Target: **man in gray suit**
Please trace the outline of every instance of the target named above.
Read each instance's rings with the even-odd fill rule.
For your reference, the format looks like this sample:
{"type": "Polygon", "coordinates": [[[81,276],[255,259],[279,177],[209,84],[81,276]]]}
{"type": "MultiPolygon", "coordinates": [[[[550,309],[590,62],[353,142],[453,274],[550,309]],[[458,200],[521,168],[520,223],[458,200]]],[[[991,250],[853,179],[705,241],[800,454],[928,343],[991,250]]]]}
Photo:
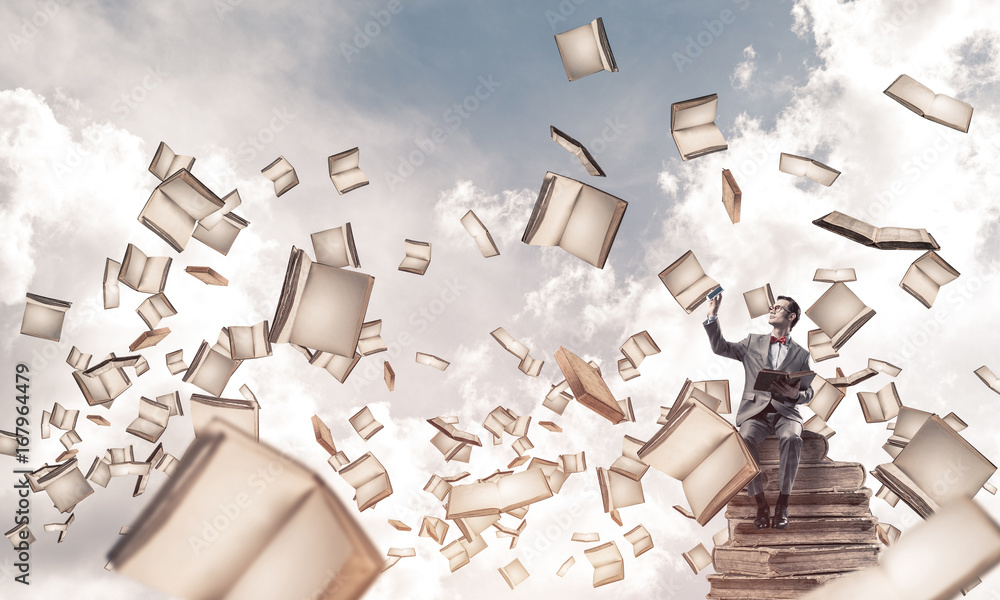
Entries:
{"type": "Polygon", "coordinates": [[[748,493],[756,499],[758,510],[754,525],[756,529],[772,528],[783,529],[788,526],[788,500],[798,466],[802,442],[802,418],[796,406],[809,402],[814,394],[810,386],[803,390],[780,380],[768,392],[754,391],[754,384],[760,369],[774,369],[791,372],[809,370],[809,352],[791,340],[790,333],[801,317],[801,309],[793,299],[779,295],[774,305],[770,307],[768,322],[773,328],[770,335],[751,334],[739,343],[728,342],[723,338],[717,317],[722,298],[720,294],[709,301],[708,317],[704,323],[714,354],[742,361],[745,371],[745,386],[736,416],[736,425],[754,459],[759,462],[758,446],[771,432],[777,435],[779,442],[779,464],[780,492],[775,508],[774,520],[770,521],[769,507],[763,491],[762,477],[758,475],[747,485],[748,493]]]}

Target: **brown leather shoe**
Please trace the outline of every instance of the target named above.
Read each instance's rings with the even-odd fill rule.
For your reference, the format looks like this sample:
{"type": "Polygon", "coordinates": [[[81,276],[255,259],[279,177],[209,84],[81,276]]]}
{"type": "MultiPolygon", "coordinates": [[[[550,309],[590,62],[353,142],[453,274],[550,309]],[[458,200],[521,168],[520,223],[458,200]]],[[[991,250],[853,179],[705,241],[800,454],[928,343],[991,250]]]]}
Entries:
{"type": "Polygon", "coordinates": [[[789,523],[788,514],[788,506],[780,503],[775,505],[775,514],[771,524],[771,528],[782,530],[787,528],[789,523]]]}
{"type": "Polygon", "coordinates": [[[770,514],[769,507],[765,505],[765,506],[758,507],[757,516],[753,523],[756,530],[767,529],[770,525],[770,514]]]}

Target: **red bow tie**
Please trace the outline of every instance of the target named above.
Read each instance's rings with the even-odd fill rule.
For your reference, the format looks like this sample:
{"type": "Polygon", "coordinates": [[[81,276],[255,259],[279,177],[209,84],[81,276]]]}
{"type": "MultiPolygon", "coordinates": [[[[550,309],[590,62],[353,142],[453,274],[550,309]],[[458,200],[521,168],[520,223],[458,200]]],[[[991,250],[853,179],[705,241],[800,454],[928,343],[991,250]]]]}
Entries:
{"type": "Polygon", "coordinates": [[[776,337],[772,335],[770,338],[770,344],[779,343],[786,345],[787,339],[786,341],[786,336],[778,337],[776,337]]]}

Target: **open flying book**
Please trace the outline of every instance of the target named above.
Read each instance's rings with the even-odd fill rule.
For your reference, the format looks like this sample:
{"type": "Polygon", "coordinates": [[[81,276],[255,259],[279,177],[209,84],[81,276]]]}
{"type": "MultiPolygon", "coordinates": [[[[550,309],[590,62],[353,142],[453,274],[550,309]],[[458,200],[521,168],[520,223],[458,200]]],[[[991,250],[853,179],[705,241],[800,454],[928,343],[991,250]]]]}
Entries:
{"type": "Polygon", "coordinates": [[[950,502],[960,498],[972,498],[987,482],[996,471],[996,466],[967,441],[951,426],[935,414],[927,418],[891,463],[879,465],[871,474],[924,518],[950,502]]]}
{"type": "Polygon", "coordinates": [[[173,596],[197,600],[219,599],[310,598],[353,600],[360,597],[378,575],[383,559],[355,520],[318,475],[266,444],[260,444],[226,423],[217,421],[208,427],[187,449],[176,471],[108,555],[114,570],[173,596]],[[282,469],[272,469],[266,480],[259,475],[278,463],[282,469]],[[227,526],[205,529],[213,521],[227,526]]]}
{"type": "Polygon", "coordinates": [[[57,342],[60,341],[62,329],[66,313],[71,307],[71,302],[63,301],[34,294],[26,293],[25,306],[20,330],[21,334],[57,342]]]}
{"type": "Polygon", "coordinates": [[[836,211],[835,211],[813,221],[813,224],[864,245],[875,247],[879,249],[906,249],[939,250],[940,248],[933,236],[924,229],[914,229],[895,227],[877,227],[836,211]]]}
{"type": "Polygon", "coordinates": [[[140,304],[136,311],[137,313],[149,329],[155,329],[158,323],[164,318],[178,314],[176,310],[164,294],[162,292],[150,296],[140,304]]]}
{"type": "Polygon", "coordinates": [[[833,350],[837,351],[867,322],[875,315],[875,310],[867,306],[843,283],[838,282],[832,285],[811,307],[806,310],[806,315],[828,336],[833,350]]]}
{"type": "Polygon", "coordinates": [[[866,422],[871,423],[886,422],[896,417],[901,406],[901,401],[893,381],[876,392],[861,392],[857,393],[866,422]]]}
{"type": "Polygon", "coordinates": [[[260,172],[273,182],[276,197],[279,197],[299,183],[296,172],[292,166],[283,156],[280,156],[260,172]]]}
{"type": "Polygon", "coordinates": [[[554,495],[542,470],[535,468],[504,476],[493,482],[483,482],[452,486],[447,508],[447,519],[492,515],[529,505],[554,495]]]}
{"type": "Polygon", "coordinates": [[[496,256],[500,254],[498,248],[489,231],[471,209],[459,220],[466,230],[474,239],[479,250],[484,258],[496,256]]]}
{"type": "Polygon", "coordinates": [[[390,496],[393,492],[390,479],[386,470],[370,451],[339,470],[339,474],[355,489],[355,498],[359,512],[375,506],[380,501],[390,496]]]}
{"type": "Polygon", "coordinates": [[[207,342],[203,340],[182,379],[216,396],[221,395],[233,373],[242,364],[242,360],[232,360],[232,350],[230,344],[228,328],[223,328],[216,344],[209,346],[207,342]]]}
{"type": "Polygon", "coordinates": [[[1000,394],[1000,379],[985,365],[984,365],[974,371],[977,377],[993,391],[1000,394]]]}
{"type": "Polygon", "coordinates": [[[553,126],[550,126],[550,135],[555,142],[577,157],[591,175],[603,177],[606,175],[589,151],[578,141],[553,126]]]}
{"type": "Polygon", "coordinates": [[[602,71],[618,72],[617,66],[607,38],[602,18],[600,17],[587,24],[555,35],[555,40],[569,81],[573,81],[588,75],[602,71]]]}
{"type": "Polygon", "coordinates": [[[741,201],[742,195],[741,190],[730,170],[723,168],[722,175],[722,201],[733,224],[739,223],[740,219],[741,201]]]}
{"type": "Polygon", "coordinates": [[[100,405],[110,408],[112,403],[117,397],[131,386],[131,381],[125,373],[123,368],[130,362],[134,367],[140,357],[136,356],[118,358],[112,358],[105,360],[85,371],[73,371],[72,375],[89,406],[100,405]]]}
{"type": "Polygon", "coordinates": [[[293,247],[269,337],[271,343],[289,343],[346,357],[354,357],[374,281],[372,276],[312,262],[304,251],[293,247]]]}
{"type": "Polygon", "coordinates": [[[958,278],[961,274],[949,264],[934,251],[928,251],[913,262],[909,267],[899,285],[903,289],[922,303],[926,308],[931,308],[938,292],[942,286],[958,278]]]}
{"type": "Polygon", "coordinates": [[[71,458],[63,463],[51,466],[47,464],[25,476],[32,492],[45,491],[55,507],[61,513],[72,512],[78,503],[93,493],[93,489],[80,470],[76,458],[71,458]]]}
{"type": "Polygon", "coordinates": [[[856,273],[854,268],[842,268],[836,269],[818,268],[814,275],[813,281],[832,283],[857,281],[856,273]]]}
{"type": "Polygon", "coordinates": [[[361,266],[356,247],[351,223],[347,222],[342,226],[310,234],[317,262],[321,264],[336,267],[352,267],[357,268],[361,266]]]}
{"type": "Polygon", "coordinates": [[[165,142],[161,141],[148,168],[149,172],[162,181],[170,177],[177,172],[183,169],[189,171],[191,170],[196,159],[190,156],[183,156],[175,154],[165,142]]]}
{"type": "Polygon", "coordinates": [[[540,246],[556,246],[598,268],[603,269],[628,204],[623,200],[598,189],[580,182],[548,171],[545,176],[538,196],[522,237],[522,243],[540,246]]]}
{"type": "Polygon", "coordinates": [[[405,255],[397,270],[420,275],[424,275],[431,261],[431,251],[432,247],[431,243],[405,239],[404,244],[405,255]]]}
{"type": "Polygon", "coordinates": [[[814,371],[809,370],[794,372],[766,369],[761,369],[755,381],[753,389],[757,391],[771,392],[773,385],[777,382],[783,382],[789,385],[798,386],[799,390],[808,388],[811,384],[815,375],[814,371]]]}
{"type": "Polygon", "coordinates": [[[360,148],[356,147],[328,157],[329,175],[339,194],[343,195],[355,189],[369,184],[369,180],[359,168],[360,148]]]}
{"type": "Polygon", "coordinates": [[[902,74],[883,92],[887,95],[915,113],[931,121],[944,125],[967,134],[969,128],[973,111],[973,107],[969,104],[943,94],[936,94],[931,90],[907,75],[902,74]]]}
{"type": "Polygon", "coordinates": [[[164,289],[172,259],[168,257],[158,257],[148,256],[133,244],[129,243],[122,261],[117,280],[130,288],[142,293],[153,294],[161,293],[164,289]]]}
{"type": "Polygon", "coordinates": [[[682,308],[689,314],[707,299],[712,298],[722,290],[719,284],[705,273],[693,252],[689,250],[665,269],[659,273],[659,277],[668,290],[682,308]]]}
{"type": "Polygon", "coordinates": [[[181,169],[166,179],[155,188],[138,216],[138,221],[155,233],[176,251],[180,252],[184,250],[196,226],[196,222],[224,208],[226,203],[186,169],[181,169]]]}
{"type": "Polygon", "coordinates": [[[818,362],[832,358],[838,357],[839,353],[833,347],[831,338],[821,329],[807,331],[807,342],[809,351],[813,361],[818,362]]]}
{"type": "Polygon", "coordinates": [[[252,326],[231,326],[227,327],[231,357],[234,361],[272,356],[272,351],[268,336],[268,321],[264,320],[252,326]]]}
{"type": "Polygon", "coordinates": [[[813,390],[813,396],[809,403],[806,405],[825,421],[829,419],[833,412],[846,395],[845,391],[832,384],[822,377],[815,376],[812,381],[811,386],[813,390]]]}
{"type": "Polygon", "coordinates": [[[729,146],[715,123],[718,101],[717,93],[671,104],[671,119],[670,126],[671,134],[684,161],[711,153],[727,150],[729,146]]]}
{"type": "Polygon", "coordinates": [[[779,161],[779,171],[796,176],[805,177],[811,180],[826,186],[830,186],[837,178],[841,172],[811,158],[785,153],[781,153],[779,161]]]}
{"type": "Polygon", "coordinates": [[[689,402],[655,434],[638,452],[639,458],[653,468],[681,481],[684,492],[696,521],[703,526],[720,510],[751,480],[761,471],[736,429],[727,421],[702,402],[689,402]]]}

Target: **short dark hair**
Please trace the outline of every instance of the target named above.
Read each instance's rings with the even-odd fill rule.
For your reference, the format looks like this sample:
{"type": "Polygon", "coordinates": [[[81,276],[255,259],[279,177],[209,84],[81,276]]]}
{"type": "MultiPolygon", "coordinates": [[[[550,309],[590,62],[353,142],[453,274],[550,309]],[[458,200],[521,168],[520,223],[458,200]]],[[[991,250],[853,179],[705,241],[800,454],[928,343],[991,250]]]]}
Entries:
{"type": "Polygon", "coordinates": [[[788,306],[789,314],[794,314],[796,318],[791,321],[790,330],[794,328],[801,318],[801,309],[795,300],[790,297],[779,295],[776,300],[788,300],[788,306]]]}

